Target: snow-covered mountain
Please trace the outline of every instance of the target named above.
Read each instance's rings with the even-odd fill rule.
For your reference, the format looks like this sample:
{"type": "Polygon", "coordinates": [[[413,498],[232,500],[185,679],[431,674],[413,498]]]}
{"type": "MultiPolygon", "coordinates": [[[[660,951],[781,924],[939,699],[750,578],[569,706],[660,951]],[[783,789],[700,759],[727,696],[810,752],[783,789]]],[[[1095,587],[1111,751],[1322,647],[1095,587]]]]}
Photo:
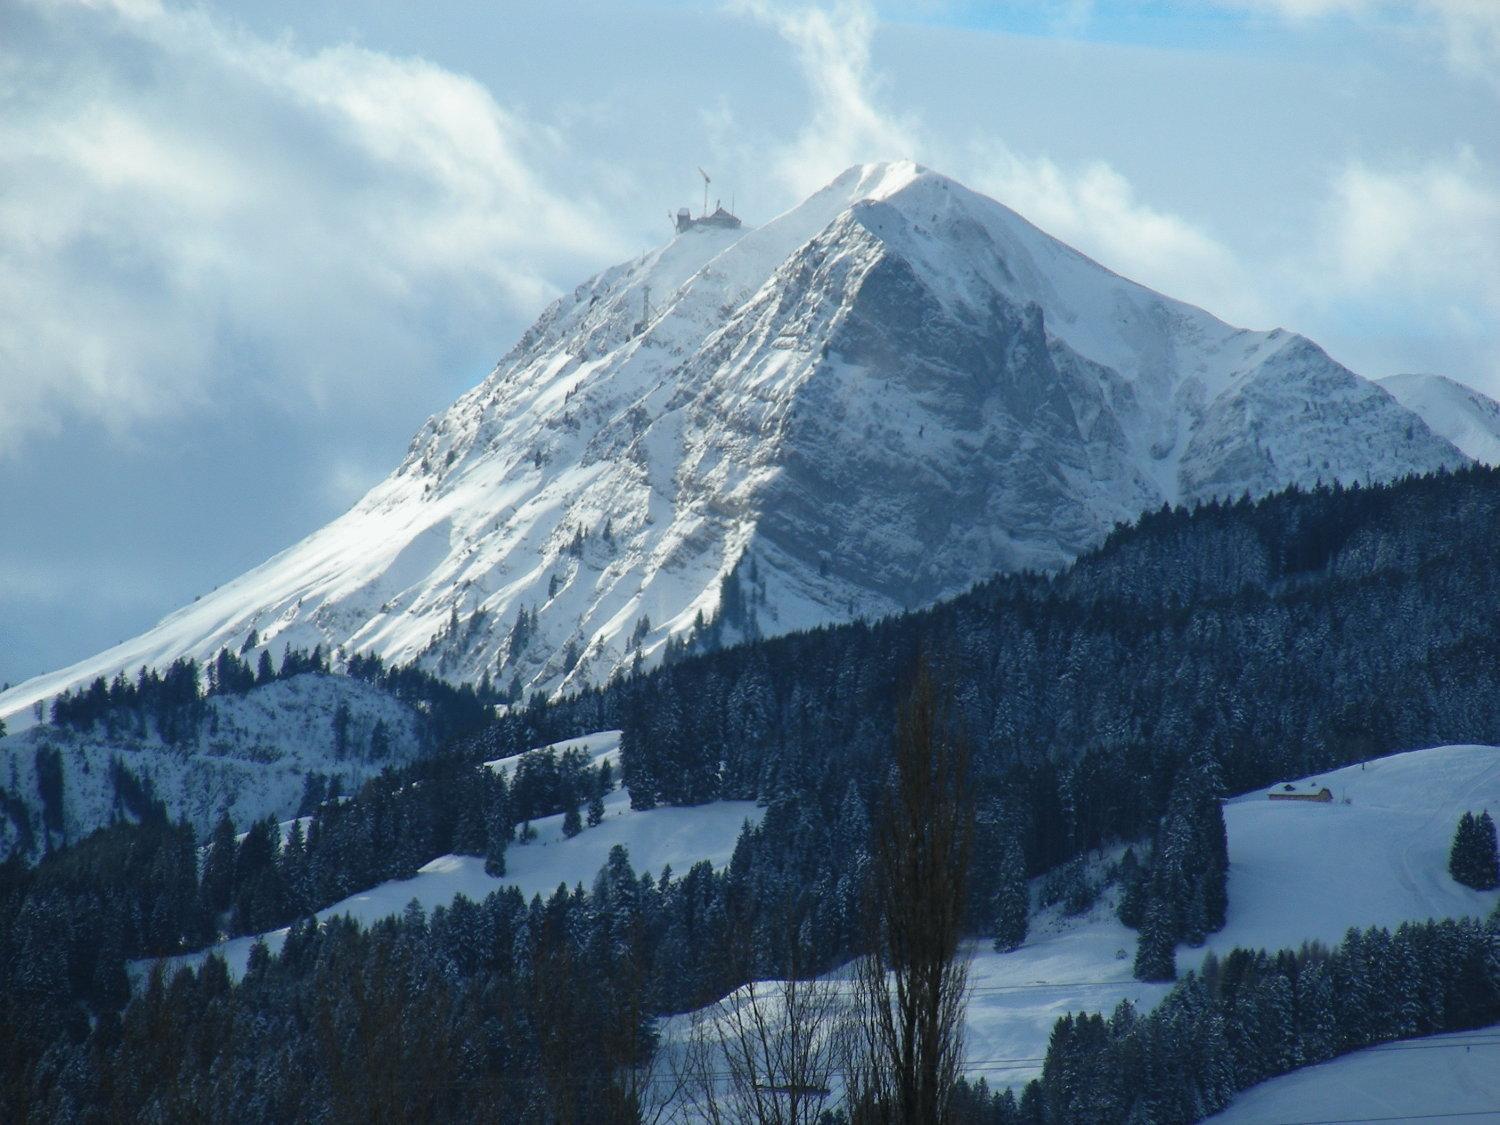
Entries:
{"type": "Polygon", "coordinates": [[[802,204],[757,230],[692,227],[658,250],[602,273],[554,303],[476,389],[422,427],[400,467],[343,517],[131,641],[0,696],[0,714],[23,715],[32,702],[92,676],[242,644],[253,629],[261,644],[371,651],[453,677],[543,691],[601,680],[719,618],[721,637],[775,632],[930,603],[1000,569],[1055,567],[1100,540],[1113,524],[1158,505],[1330,480],[1378,479],[1465,463],[1466,456],[1380,387],[1349,372],[1303,336],[1242,330],[1120,277],[1048,236],[1002,205],[909,162],[853,167],[802,204]]]}
{"type": "Polygon", "coordinates": [[[1379,379],[1380,385],[1403,405],[1421,417],[1432,431],[1446,439],[1473,460],[1489,465],[1500,465],[1500,403],[1465,385],[1444,376],[1429,374],[1400,374],[1379,379]]]}

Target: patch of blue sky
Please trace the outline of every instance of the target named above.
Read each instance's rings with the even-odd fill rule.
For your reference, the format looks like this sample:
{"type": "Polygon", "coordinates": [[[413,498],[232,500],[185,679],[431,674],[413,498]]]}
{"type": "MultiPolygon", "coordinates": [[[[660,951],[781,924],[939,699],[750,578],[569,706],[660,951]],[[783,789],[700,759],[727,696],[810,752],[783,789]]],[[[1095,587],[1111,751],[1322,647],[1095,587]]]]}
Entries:
{"type": "Polygon", "coordinates": [[[1415,26],[1422,21],[1412,8],[1394,5],[1354,16],[1346,12],[1331,12],[1314,19],[1287,20],[1273,11],[1231,3],[1183,2],[1176,0],[933,0],[920,3],[889,2],[876,4],[882,18],[887,22],[937,26],[1048,39],[1067,38],[1090,42],[1181,50],[1226,51],[1252,51],[1273,46],[1284,50],[1290,39],[1317,40],[1320,36],[1346,34],[1377,21],[1383,26],[1415,26]]]}

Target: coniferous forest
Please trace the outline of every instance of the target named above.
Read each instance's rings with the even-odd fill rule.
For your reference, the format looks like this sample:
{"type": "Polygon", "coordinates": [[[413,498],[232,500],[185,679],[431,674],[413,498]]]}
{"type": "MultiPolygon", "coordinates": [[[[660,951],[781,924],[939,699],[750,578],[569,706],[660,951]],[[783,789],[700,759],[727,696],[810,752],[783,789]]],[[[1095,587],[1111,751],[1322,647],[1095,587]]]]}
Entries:
{"type": "MultiPolygon", "coordinates": [[[[1375,487],[1322,489],[1150,514],[1059,575],[1002,576],[931,610],[714,650],[708,633],[670,664],[552,704],[537,700],[483,725],[457,721],[432,757],[386,773],[344,799],[312,802],[308,831],[228,824],[198,841],[160,806],[28,865],[0,865],[0,1118],[8,1120],[640,1120],[648,1117],[656,1016],[700,1008],[746,980],[833,968],[867,949],[872,820],[890,797],[895,711],[919,666],[929,668],[966,746],[972,865],[962,892],[963,932],[1006,949],[1026,934],[1024,879],[1040,875],[1060,901],[1092,896],[1081,861],[1113,844],[1133,845],[1118,868],[1121,919],[1138,930],[1137,976],[1172,980],[1174,950],[1223,926],[1227,859],[1220,797],[1408,748],[1454,741],[1500,743],[1500,569],[1500,470],[1469,469],[1375,487]],[[314,910],[450,852],[484,856],[495,872],[528,818],[580,809],[613,784],[573,760],[537,758],[508,782],[478,764],[575,735],[622,729],[622,776],[636,807],[752,798],[766,807],[724,871],[637,872],[618,849],[594,883],[525,902],[514,891],[362,929],[298,921],[314,910]],[[238,984],[213,957],[198,972],[146,973],[132,994],[126,963],[199,949],[219,933],[251,933],[294,923],[280,956],[258,952],[238,984]]],[[[1335,951],[1241,952],[1184,979],[1155,1012],[1069,1018],[1057,1026],[1042,1079],[1019,1094],[959,1086],[952,1121],[1194,1121],[1254,1081],[1374,1042],[1500,1020],[1495,919],[1352,935],[1335,951]]],[[[109,725],[125,712],[176,715],[168,676],[59,700],[55,722],[109,725]]],[[[1485,853],[1477,814],[1455,843],[1456,870],[1481,876],[1485,853]]],[[[214,690],[233,690],[251,671],[234,659],[213,670],[214,690]]],[[[362,665],[362,673],[401,683],[401,671],[362,665]]]]}

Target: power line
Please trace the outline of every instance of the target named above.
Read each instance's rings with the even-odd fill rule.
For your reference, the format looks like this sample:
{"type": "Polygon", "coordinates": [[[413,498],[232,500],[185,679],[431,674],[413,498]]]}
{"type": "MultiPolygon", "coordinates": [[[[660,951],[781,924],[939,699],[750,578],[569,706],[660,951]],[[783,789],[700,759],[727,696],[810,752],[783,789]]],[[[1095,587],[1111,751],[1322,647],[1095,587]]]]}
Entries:
{"type": "Polygon", "coordinates": [[[1364,1116],[1352,1118],[1330,1119],[1287,1119],[1268,1123],[1268,1125],[1364,1125],[1368,1123],[1486,1117],[1500,1114],[1500,1105],[1486,1109],[1432,1113],[1406,1113],[1380,1117],[1364,1116]]]}

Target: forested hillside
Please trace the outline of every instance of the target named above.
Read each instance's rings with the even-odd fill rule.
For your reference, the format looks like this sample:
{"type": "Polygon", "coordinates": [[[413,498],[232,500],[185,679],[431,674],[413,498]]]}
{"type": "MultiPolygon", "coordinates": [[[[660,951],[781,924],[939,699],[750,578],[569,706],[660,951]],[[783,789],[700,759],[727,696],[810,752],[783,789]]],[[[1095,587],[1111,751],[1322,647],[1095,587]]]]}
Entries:
{"type": "Polygon", "coordinates": [[[891,704],[922,654],[935,663],[974,747],[983,790],[1022,832],[1032,870],[1052,867],[1080,849],[1140,835],[1166,808],[1175,777],[1196,755],[1210,758],[1227,793],[1398,750],[1453,741],[1500,742],[1500,578],[1493,547],[1500,539],[1500,470],[1475,468],[1369,488],[1293,490],[1261,500],[1161,511],[1113,534],[1102,548],[1057,577],[1001,577],[931,611],[756,642],[686,660],[549,708],[507,716],[482,735],[473,751],[491,757],[585,730],[622,727],[624,778],[636,803],[695,803],[719,797],[809,800],[830,814],[843,801],[851,778],[865,789],[878,780],[889,744],[891,704]]]}
{"type": "Polygon", "coordinates": [[[1500,471],[1476,468],[1369,489],[1332,489],[1149,515],[1062,575],[999,578],[931,611],[700,653],[554,705],[536,702],[451,745],[443,758],[388,772],[340,805],[317,812],[306,839],[278,851],[270,825],[247,837],[261,861],[219,886],[190,867],[191,841],[160,817],[57,853],[37,869],[3,868],[1,927],[10,1062],[0,1089],[7,1118],[166,1113],[197,1101],[242,1118],[333,1113],[496,1114],[548,1120],[571,1113],[632,1116],[642,1091],[621,1086],[618,1063],[650,1057],[652,1015],[690,1009],[748,979],[833,965],[860,951],[871,817],[887,790],[896,703],[925,661],[972,752],[974,839],[965,931],[1012,941],[995,910],[1027,873],[1055,872],[1042,894],[1086,901],[1093,889],[1070,885],[1071,859],[1111,842],[1154,840],[1137,872],[1120,875],[1175,919],[1162,940],[1197,942],[1222,916],[1222,824],[1214,797],[1415,746],[1451,741],[1500,743],[1500,576],[1491,545],[1500,539],[1500,471]],[[217,960],[175,984],[155,983],[124,1009],[122,959],[188,950],[213,930],[277,922],[449,850],[487,855],[498,866],[523,817],[592,799],[585,775],[530,799],[475,772],[480,762],[571,736],[620,727],[623,778],[636,806],[754,797],[768,807],[723,873],[701,868],[676,878],[638,876],[621,853],[594,886],[523,904],[515,894],[362,932],[338,923],[298,927],[277,960],[255,957],[243,983],[231,985],[217,960]],[[355,1058],[379,1059],[377,1089],[351,1084],[355,1058]],[[91,918],[122,918],[105,948],[91,918]],[[358,871],[338,858],[346,849],[369,860],[358,871]],[[260,890],[280,886],[300,894],[267,899],[260,890]]]}

